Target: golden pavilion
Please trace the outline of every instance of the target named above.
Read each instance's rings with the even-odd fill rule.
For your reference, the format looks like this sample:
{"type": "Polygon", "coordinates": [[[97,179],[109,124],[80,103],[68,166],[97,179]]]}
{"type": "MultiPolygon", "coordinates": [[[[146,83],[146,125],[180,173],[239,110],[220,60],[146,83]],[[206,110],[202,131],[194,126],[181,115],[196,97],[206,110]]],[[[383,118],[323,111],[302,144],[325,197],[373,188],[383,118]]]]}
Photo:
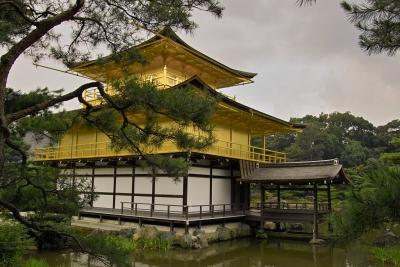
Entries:
{"type": "MultiPolygon", "coordinates": [[[[113,217],[119,220],[159,221],[188,226],[194,223],[221,220],[244,220],[250,207],[250,182],[272,185],[286,185],[297,182],[286,177],[276,177],[272,180],[264,179],[258,174],[257,170],[271,166],[283,166],[288,159],[285,153],[267,149],[266,137],[273,134],[301,132],[304,126],[294,124],[253,109],[218,91],[223,88],[251,83],[256,74],[231,68],[211,58],[188,45],[169,28],[165,28],[153,37],[135,47],[146,59],[147,63],[135,63],[125,66],[122,71],[120,65],[106,58],[100,66],[97,60],[77,65],[71,70],[97,81],[103,82],[106,86],[110,80],[121,78],[128,72],[142,80],[154,82],[160,89],[190,85],[195,88],[207,90],[220,98],[212,121],[216,142],[205,151],[192,151],[191,164],[187,175],[178,181],[164,174],[153,174],[139,164],[141,158],[126,151],[114,151],[107,136],[93,128],[73,127],[64,135],[57,146],[37,149],[34,155],[35,161],[50,163],[61,169],[61,175],[72,177],[72,179],[89,179],[92,185],[91,192],[84,192],[98,196],[93,197],[89,207],[82,210],[80,215],[90,216],[113,217]],[[261,146],[254,146],[252,141],[256,137],[263,140],[261,146]]],[[[334,161],[311,164],[314,173],[312,179],[303,178],[299,183],[326,184],[341,182],[346,179],[339,164],[334,161]]],[[[173,155],[182,152],[170,143],[157,150],[158,154],[173,155]]],[[[85,100],[95,104],[102,100],[94,89],[85,93],[85,100]]],[[[112,88],[108,87],[108,93],[112,93],[112,88]]],[[[306,217],[314,221],[316,217],[306,217]]],[[[298,172],[289,174],[295,176],[298,172]]],[[[260,201],[265,203],[265,198],[260,201]]]]}

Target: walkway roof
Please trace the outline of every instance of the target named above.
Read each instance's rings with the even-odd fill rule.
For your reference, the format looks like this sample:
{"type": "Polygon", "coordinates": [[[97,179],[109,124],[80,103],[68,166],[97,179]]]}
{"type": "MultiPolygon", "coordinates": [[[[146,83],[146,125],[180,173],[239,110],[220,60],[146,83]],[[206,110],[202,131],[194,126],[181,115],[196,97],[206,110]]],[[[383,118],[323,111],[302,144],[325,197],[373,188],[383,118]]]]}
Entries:
{"type": "Polygon", "coordinates": [[[343,165],[339,164],[337,159],[331,159],[333,160],[312,161],[279,163],[273,164],[262,164],[256,165],[253,163],[241,161],[241,177],[239,181],[244,182],[263,183],[305,185],[314,183],[325,184],[349,183],[350,182],[343,169],[343,165]]]}

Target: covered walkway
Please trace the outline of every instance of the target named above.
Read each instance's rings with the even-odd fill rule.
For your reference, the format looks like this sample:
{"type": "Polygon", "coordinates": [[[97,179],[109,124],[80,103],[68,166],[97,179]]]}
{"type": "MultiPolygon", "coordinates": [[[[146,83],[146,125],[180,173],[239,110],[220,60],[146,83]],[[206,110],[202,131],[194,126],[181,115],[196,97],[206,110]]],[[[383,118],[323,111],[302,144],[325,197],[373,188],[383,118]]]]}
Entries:
{"type": "Polygon", "coordinates": [[[348,184],[349,180],[344,173],[342,165],[335,159],[331,160],[300,162],[291,162],[275,164],[255,164],[251,162],[241,161],[241,178],[238,180],[242,183],[255,183],[260,185],[260,203],[257,203],[251,208],[247,218],[251,220],[259,221],[262,226],[267,221],[282,222],[301,222],[313,224],[313,240],[318,239],[318,225],[328,213],[332,212],[331,185],[340,184],[348,184]],[[283,202],[281,196],[281,191],[312,191],[313,195],[312,203],[306,201],[302,202],[292,203],[283,202]],[[276,202],[265,202],[265,190],[276,191],[276,202]],[[325,191],[327,195],[327,202],[322,203],[318,201],[318,191],[325,191]]]}

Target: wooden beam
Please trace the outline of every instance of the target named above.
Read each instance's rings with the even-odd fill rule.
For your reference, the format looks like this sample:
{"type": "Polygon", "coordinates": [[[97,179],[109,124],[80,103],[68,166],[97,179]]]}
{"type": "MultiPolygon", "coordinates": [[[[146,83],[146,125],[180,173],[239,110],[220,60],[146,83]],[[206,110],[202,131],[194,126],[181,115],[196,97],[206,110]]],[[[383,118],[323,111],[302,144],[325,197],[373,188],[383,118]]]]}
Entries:
{"type": "Polygon", "coordinates": [[[90,202],[90,206],[93,207],[94,197],[94,181],[95,167],[95,163],[93,163],[92,168],[92,175],[91,179],[92,177],[91,184],[91,193],[90,202]]]}
{"type": "Polygon", "coordinates": [[[314,240],[318,239],[318,193],[317,184],[314,184],[313,192],[314,198],[314,206],[313,223],[313,240],[314,240]]]}
{"type": "Polygon", "coordinates": [[[112,204],[113,209],[115,209],[116,203],[116,180],[117,168],[117,164],[115,161],[114,165],[113,180],[113,206],[112,204]]]}
{"type": "Polygon", "coordinates": [[[263,184],[260,184],[260,196],[261,204],[261,208],[262,210],[265,206],[265,189],[263,184]]]}
{"type": "MultiPolygon", "coordinates": [[[[327,185],[327,191],[328,207],[328,211],[330,215],[332,211],[331,198],[331,188],[329,182],[327,185]]],[[[328,223],[328,228],[329,232],[333,232],[332,224],[329,221],[328,223]]]]}
{"type": "Polygon", "coordinates": [[[135,186],[135,182],[136,166],[136,160],[133,160],[132,165],[132,177],[131,192],[132,196],[131,197],[131,208],[133,209],[134,202],[135,186]]]}
{"type": "Polygon", "coordinates": [[[213,204],[212,199],[213,190],[212,185],[213,171],[212,160],[210,160],[210,164],[209,181],[209,205],[212,205],[213,204]]]}

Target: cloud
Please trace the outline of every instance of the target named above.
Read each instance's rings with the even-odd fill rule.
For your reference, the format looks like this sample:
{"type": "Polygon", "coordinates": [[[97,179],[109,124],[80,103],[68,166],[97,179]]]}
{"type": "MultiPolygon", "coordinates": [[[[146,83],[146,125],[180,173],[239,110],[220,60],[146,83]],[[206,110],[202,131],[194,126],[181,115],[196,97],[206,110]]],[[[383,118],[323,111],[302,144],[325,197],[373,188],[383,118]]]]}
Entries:
{"type": "MultiPolygon", "coordinates": [[[[231,67],[258,73],[254,84],[223,89],[223,92],[236,96],[240,102],[275,116],[285,119],[324,112],[349,111],[356,115],[361,115],[378,126],[392,120],[400,118],[400,111],[398,101],[400,94],[399,56],[389,57],[385,55],[367,56],[358,46],[358,32],[347,20],[345,14],[339,6],[339,1],[319,1],[312,7],[298,7],[295,0],[290,1],[272,0],[253,0],[251,1],[222,1],[227,8],[221,20],[203,12],[196,12],[194,17],[199,25],[193,36],[180,33],[181,37],[195,48],[231,67]]],[[[83,83],[82,79],[48,70],[32,68],[28,59],[23,58],[19,60],[13,69],[9,85],[22,89],[33,89],[39,86],[48,86],[55,89],[62,87],[68,91],[83,83]]],[[[75,108],[80,105],[76,103],[68,103],[67,107],[75,108]]],[[[46,62],[47,65],[54,65],[54,62],[46,62]]]]}

